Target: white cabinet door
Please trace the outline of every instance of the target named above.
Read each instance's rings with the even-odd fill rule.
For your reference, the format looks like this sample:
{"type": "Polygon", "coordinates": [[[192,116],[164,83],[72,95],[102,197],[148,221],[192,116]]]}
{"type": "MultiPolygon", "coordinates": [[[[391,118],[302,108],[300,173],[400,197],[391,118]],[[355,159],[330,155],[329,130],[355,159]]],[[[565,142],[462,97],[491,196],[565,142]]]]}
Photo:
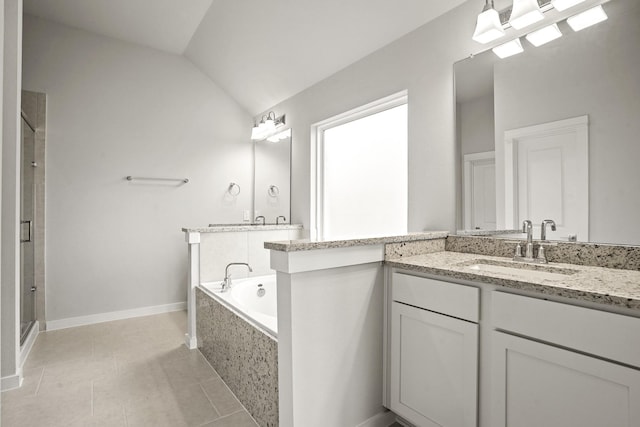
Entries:
{"type": "Polygon", "coordinates": [[[392,302],[391,349],[391,410],[419,427],[477,427],[477,371],[478,349],[478,325],[473,323],[442,315],[396,302],[392,302]]]}
{"type": "Polygon", "coordinates": [[[533,341],[494,331],[492,336],[493,358],[492,392],[493,412],[492,427],[640,427],[640,371],[603,360],[533,341]]]}

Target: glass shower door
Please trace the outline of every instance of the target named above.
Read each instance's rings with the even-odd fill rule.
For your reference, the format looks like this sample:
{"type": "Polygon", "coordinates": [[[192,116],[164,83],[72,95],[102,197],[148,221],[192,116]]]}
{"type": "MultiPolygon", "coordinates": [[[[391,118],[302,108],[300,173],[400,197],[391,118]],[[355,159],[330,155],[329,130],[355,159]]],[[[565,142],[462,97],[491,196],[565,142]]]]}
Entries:
{"type": "Polygon", "coordinates": [[[20,315],[21,319],[21,346],[35,322],[36,318],[35,299],[36,295],[35,278],[35,255],[34,232],[35,206],[35,169],[36,165],[35,158],[35,132],[23,117],[21,132],[22,139],[21,150],[21,215],[20,231],[21,287],[20,297],[21,305],[20,315]]]}

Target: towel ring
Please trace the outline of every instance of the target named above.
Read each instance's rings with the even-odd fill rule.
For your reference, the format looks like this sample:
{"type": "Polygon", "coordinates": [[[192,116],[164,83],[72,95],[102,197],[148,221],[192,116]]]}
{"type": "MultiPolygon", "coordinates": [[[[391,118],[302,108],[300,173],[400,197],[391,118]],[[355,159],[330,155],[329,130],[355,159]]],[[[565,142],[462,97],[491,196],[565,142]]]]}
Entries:
{"type": "Polygon", "coordinates": [[[228,193],[233,196],[237,196],[240,194],[241,190],[240,186],[237,183],[231,182],[227,190],[228,193]]]}
{"type": "Polygon", "coordinates": [[[277,197],[279,194],[279,188],[275,185],[270,185],[268,189],[268,195],[271,197],[277,197]]]}

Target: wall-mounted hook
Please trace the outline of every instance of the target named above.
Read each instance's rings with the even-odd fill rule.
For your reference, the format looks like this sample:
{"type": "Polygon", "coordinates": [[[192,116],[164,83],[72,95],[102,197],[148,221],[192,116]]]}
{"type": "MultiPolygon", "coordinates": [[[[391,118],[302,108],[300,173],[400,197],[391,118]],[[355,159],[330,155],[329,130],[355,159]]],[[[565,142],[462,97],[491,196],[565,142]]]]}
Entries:
{"type": "Polygon", "coordinates": [[[268,189],[268,195],[271,197],[277,197],[279,194],[279,188],[275,185],[270,185],[268,189]]]}
{"type": "Polygon", "coordinates": [[[227,190],[228,193],[233,196],[237,196],[240,194],[241,190],[240,186],[237,183],[231,182],[227,190]]]}

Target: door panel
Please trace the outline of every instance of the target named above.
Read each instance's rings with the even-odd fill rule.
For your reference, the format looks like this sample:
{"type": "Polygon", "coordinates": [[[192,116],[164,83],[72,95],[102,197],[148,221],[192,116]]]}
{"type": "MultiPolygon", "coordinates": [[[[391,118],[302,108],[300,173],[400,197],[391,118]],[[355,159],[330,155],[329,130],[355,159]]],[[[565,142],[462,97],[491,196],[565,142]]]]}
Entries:
{"type": "Polygon", "coordinates": [[[35,245],[34,241],[35,211],[35,134],[23,117],[22,122],[21,173],[21,210],[20,239],[21,281],[20,304],[21,344],[23,343],[36,318],[35,301],[35,245]]]}

